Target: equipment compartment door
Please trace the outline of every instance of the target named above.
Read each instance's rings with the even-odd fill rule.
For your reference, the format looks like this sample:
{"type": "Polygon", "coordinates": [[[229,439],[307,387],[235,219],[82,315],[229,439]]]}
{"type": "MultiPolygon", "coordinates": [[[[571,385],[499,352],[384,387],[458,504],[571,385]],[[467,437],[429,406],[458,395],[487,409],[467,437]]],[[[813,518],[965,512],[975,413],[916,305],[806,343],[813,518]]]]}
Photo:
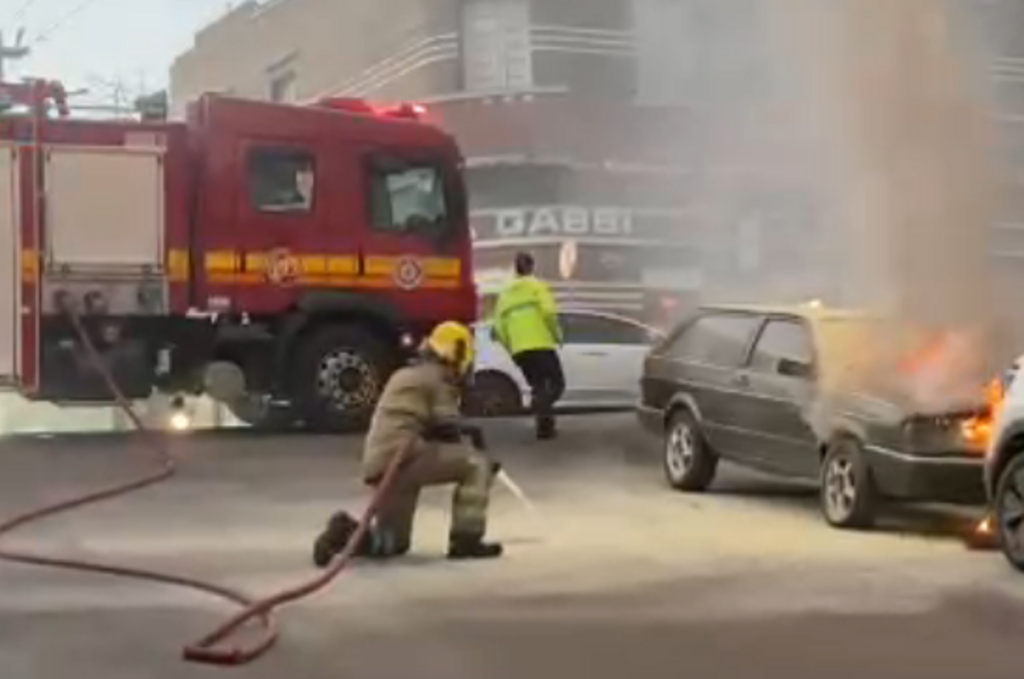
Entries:
{"type": "Polygon", "coordinates": [[[131,270],[163,271],[164,225],[164,190],[163,159],[160,151],[117,148],[68,148],[52,148],[47,152],[48,210],[47,256],[49,264],[70,269],[131,270]]]}
{"type": "Polygon", "coordinates": [[[20,327],[20,292],[19,219],[18,166],[16,149],[8,145],[0,145],[0,384],[12,384],[17,382],[20,327]]]}

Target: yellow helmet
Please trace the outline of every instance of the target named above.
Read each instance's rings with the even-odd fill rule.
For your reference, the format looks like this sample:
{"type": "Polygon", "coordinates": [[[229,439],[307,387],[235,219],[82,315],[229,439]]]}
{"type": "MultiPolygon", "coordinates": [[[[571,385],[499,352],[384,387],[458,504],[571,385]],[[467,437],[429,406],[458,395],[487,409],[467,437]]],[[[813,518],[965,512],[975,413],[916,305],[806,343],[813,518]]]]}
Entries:
{"type": "Polygon", "coordinates": [[[437,325],[426,341],[426,346],[441,359],[456,367],[460,375],[465,374],[473,363],[474,359],[474,340],[472,331],[466,326],[456,322],[448,321],[437,325]]]}

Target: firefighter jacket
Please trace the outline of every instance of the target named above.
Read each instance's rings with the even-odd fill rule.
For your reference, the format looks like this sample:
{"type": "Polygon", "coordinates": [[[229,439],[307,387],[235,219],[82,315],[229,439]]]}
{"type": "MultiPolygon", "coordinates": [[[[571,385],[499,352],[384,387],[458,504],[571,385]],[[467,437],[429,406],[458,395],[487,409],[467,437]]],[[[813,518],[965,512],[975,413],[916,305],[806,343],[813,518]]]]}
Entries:
{"type": "Polygon", "coordinates": [[[500,295],[495,310],[494,335],[512,356],[528,351],[555,349],[562,341],[561,330],[558,323],[556,302],[548,286],[534,276],[523,276],[515,279],[500,295]]]}
{"type": "Polygon", "coordinates": [[[424,436],[434,423],[442,421],[458,421],[460,417],[460,389],[450,378],[450,369],[437,360],[424,359],[397,371],[388,381],[376,407],[365,443],[363,458],[363,474],[368,481],[377,478],[383,474],[394,455],[402,453],[412,442],[417,443],[414,452],[419,449],[424,436]]]}

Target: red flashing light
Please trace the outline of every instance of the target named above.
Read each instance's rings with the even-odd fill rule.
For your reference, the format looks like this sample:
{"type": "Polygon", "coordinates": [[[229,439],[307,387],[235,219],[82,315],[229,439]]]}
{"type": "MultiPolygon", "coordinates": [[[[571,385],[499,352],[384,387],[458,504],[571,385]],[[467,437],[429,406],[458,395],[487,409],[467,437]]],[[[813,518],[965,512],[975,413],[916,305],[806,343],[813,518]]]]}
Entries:
{"type": "Polygon", "coordinates": [[[353,113],[372,114],[377,112],[364,100],[353,98],[327,97],[319,100],[315,105],[319,107],[328,108],[335,110],[353,113]]]}
{"type": "Polygon", "coordinates": [[[424,105],[407,103],[395,106],[374,106],[364,100],[355,98],[336,98],[328,97],[318,101],[315,105],[320,107],[357,114],[372,115],[384,117],[418,120],[427,114],[427,109],[424,105]]]}

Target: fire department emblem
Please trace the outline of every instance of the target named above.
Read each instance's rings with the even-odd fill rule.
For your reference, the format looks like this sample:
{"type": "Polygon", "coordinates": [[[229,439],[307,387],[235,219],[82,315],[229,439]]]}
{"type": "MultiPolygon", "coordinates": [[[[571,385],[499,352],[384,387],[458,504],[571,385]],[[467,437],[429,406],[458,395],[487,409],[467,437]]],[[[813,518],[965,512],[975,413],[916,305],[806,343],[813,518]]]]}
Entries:
{"type": "Polygon", "coordinates": [[[297,259],[288,251],[284,249],[272,250],[268,255],[266,270],[266,277],[269,282],[278,285],[289,285],[295,282],[299,274],[299,264],[297,259]]]}
{"type": "Polygon", "coordinates": [[[413,290],[421,285],[424,277],[424,272],[422,264],[416,259],[412,257],[401,257],[397,263],[394,272],[394,280],[398,287],[404,290],[413,290]]]}

